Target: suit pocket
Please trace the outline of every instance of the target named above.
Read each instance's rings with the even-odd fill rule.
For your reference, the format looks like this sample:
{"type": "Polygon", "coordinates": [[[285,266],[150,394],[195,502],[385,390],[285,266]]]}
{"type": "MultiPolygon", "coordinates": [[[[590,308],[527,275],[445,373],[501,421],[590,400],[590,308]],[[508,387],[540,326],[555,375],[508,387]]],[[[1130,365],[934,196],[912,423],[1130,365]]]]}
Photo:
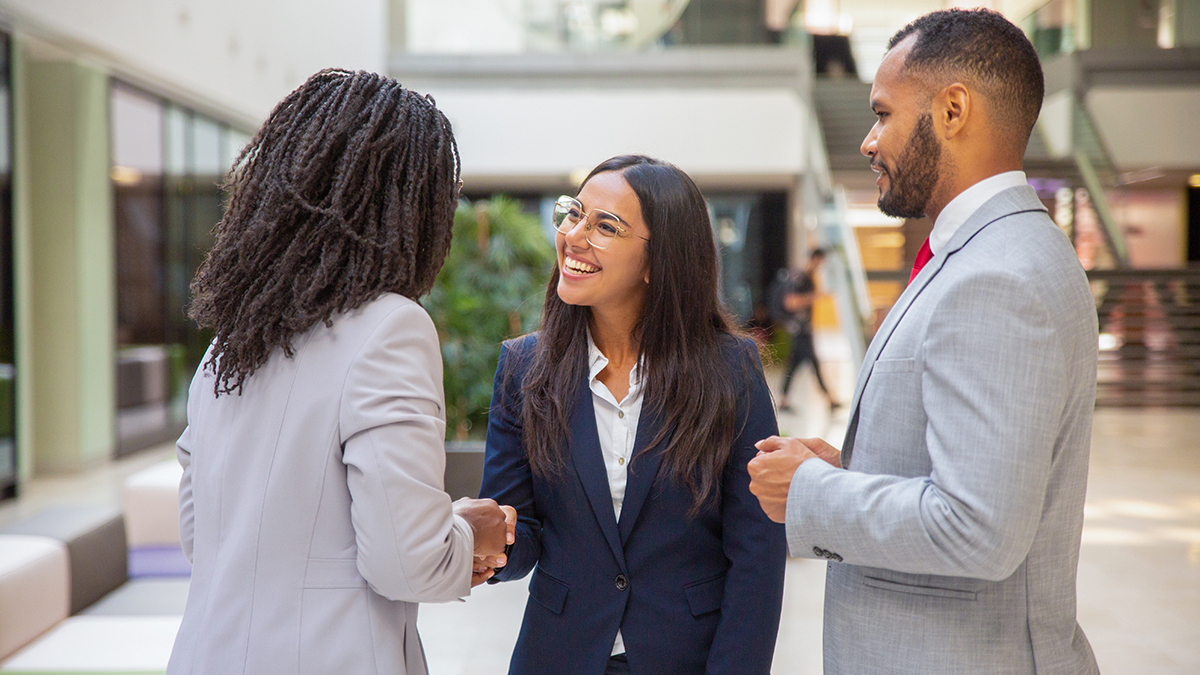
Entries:
{"type": "Polygon", "coordinates": [[[915,358],[904,358],[900,359],[877,359],[872,367],[872,372],[877,373],[898,373],[913,372],[915,369],[915,358]]]}
{"type": "Polygon", "coordinates": [[[863,576],[863,584],[870,587],[888,591],[935,597],[972,601],[977,600],[977,592],[931,586],[907,584],[868,576],[863,576]]]}
{"type": "Polygon", "coordinates": [[[556,579],[545,573],[539,567],[534,574],[529,587],[530,597],[554,614],[562,613],[569,590],[569,586],[565,583],[556,579]]]}
{"type": "Polygon", "coordinates": [[[684,592],[692,614],[697,617],[707,613],[719,610],[723,603],[726,576],[723,574],[717,577],[689,584],[684,587],[684,592]]]}

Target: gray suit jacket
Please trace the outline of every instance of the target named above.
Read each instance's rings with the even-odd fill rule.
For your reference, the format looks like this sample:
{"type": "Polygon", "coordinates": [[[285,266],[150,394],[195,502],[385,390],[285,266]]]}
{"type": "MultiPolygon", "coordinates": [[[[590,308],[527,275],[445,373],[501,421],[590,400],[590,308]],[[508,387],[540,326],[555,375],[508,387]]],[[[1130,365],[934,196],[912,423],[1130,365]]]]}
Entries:
{"type": "Polygon", "coordinates": [[[1076,621],[1076,578],[1095,391],[1097,318],[1085,276],[1070,243],[1052,223],[1031,187],[1006,189],[980,207],[899,298],[869,347],[858,381],[842,457],[848,470],[837,470],[818,460],[804,462],[793,478],[786,518],[792,555],[828,558],[824,633],[826,674],[860,675],[875,673],[1096,673],[1094,656],[1076,621]]]}
{"type": "Polygon", "coordinates": [[[443,490],[444,420],[441,359],[434,325],[419,304],[389,293],[355,311],[335,317],[330,328],[321,323],[295,339],[293,359],[277,350],[263,367],[246,380],[243,393],[214,397],[214,376],[200,367],[190,387],[187,429],[178,442],[178,457],[185,470],[179,495],[182,545],[194,565],[188,602],[167,672],[171,674],[426,673],[424,657],[416,631],[417,602],[445,601],[469,595],[473,545],[471,526],[452,514],[451,500],[443,490]]]}

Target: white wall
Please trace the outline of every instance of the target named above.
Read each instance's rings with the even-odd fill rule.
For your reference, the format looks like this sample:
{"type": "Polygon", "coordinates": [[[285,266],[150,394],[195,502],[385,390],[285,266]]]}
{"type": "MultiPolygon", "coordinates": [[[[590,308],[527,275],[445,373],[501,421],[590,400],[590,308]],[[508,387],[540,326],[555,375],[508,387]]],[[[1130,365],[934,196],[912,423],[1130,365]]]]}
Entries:
{"type": "Polygon", "coordinates": [[[474,176],[502,177],[511,176],[563,177],[588,168],[613,155],[632,152],[649,154],[671,162],[697,177],[797,176],[806,170],[803,131],[806,127],[808,113],[796,92],[783,89],[569,89],[491,90],[469,89],[431,89],[439,107],[450,118],[461,151],[465,181],[474,176]]]}
{"type": "Polygon", "coordinates": [[[1113,156],[1113,161],[1123,169],[1154,166],[1165,168],[1192,169],[1200,167],[1200,134],[1196,130],[1196,116],[1200,106],[1200,87],[1126,87],[1105,86],[1092,88],[1087,95],[1087,106],[1113,156]]]}
{"type": "Polygon", "coordinates": [[[386,59],[387,1],[375,0],[0,0],[0,16],[19,31],[107,64],[208,100],[254,124],[263,119],[275,103],[310,75],[325,66],[384,71],[386,59]]]}

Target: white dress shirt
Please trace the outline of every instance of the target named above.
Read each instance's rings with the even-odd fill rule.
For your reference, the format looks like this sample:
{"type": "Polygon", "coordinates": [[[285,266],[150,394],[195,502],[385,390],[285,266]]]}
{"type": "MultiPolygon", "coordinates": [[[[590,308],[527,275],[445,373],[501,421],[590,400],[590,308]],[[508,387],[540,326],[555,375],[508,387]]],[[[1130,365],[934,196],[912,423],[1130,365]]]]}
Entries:
{"type": "Polygon", "coordinates": [[[935,255],[946,246],[958,229],[987,201],[1001,192],[1010,188],[1027,184],[1026,174],[1022,171],[1009,171],[992,176],[978,182],[966,189],[950,201],[939,214],[929,237],[930,250],[935,255]]]}
{"type": "MultiPolygon", "coordinates": [[[[629,377],[629,391],[622,401],[618,402],[610,390],[599,380],[599,375],[607,366],[610,360],[595,346],[589,331],[588,338],[589,370],[589,381],[601,451],[607,471],[615,515],[619,520],[627,483],[627,471],[632,455],[643,399],[643,390],[640,376],[641,360],[632,368],[629,377]]],[[[611,655],[625,653],[622,635],[618,630],[611,655]]]]}

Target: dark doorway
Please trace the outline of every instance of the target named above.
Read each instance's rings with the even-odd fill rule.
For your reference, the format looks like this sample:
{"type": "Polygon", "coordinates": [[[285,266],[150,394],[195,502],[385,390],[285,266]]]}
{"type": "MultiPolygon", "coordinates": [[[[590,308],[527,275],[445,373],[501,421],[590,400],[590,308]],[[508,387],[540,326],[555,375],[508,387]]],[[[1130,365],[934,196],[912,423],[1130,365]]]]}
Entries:
{"type": "Polygon", "coordinates": [[[1187,259],[1189,263],[1200,263],[1200,187],[1187,187],[1187,220],[1188,224],[1187,237],[1187,259]]]}

